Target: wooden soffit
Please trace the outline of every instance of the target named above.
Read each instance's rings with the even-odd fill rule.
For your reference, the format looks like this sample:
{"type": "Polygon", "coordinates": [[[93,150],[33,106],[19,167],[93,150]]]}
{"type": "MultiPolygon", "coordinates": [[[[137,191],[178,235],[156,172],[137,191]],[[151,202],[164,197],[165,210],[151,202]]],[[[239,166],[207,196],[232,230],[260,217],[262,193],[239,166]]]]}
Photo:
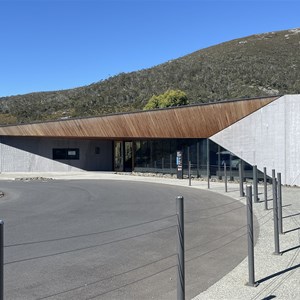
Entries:
{"type": "Polygon", "coordinates": [[[273,101],[279,97],[267,97],[254,99],[226,101],[172,108],[111,115],[99,117],[71,119],[40,123],[15,125],[11,126],[0,126],[0,136],[48,137],[75,138],[127,139],[145,139],[168,138],[207,138],[211,136],[273,101]]]}

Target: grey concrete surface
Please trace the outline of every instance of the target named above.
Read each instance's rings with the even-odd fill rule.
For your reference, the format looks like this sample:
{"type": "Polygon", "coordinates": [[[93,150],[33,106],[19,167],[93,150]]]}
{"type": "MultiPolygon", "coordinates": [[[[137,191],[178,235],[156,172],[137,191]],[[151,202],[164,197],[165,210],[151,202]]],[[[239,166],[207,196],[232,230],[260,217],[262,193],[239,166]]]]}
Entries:
{"type": "MultiPolygon", "coordinates": [[[[250,287],[246,285],[248,278],[248,273],[247,258],[226,274],[215,278],[216,283],[210,282],[201,282],[201,278],[189,278],[188,281],[194,280],[195,289],[198,289],[198,295],[192,299],[196,300],[209,299],[266,299],[300,299],[300,196],[300,188],[292,187],[283,187],[283,229],[285,234],[280,236],[280,249],[284,253],[279,256],[274,255],[273,225],[272,212],[272,187],[268,186],[269,210],[265,212],[263,201],[254,205],[254,212],[258,221],[260,230],[255,248],[255,270],[256,280],[260,284],[256,287],[250,287]],[[206,288],[200,285],[205,284],[211,287],[206,288]]],[[[137,182],[148,182],[179,186],[188,186],[188,181],[167,178],[147,177],[142,177],[126,175],[119,175],[111,173],[83,172],[68,174],[63,173],[12,174],[0,174],[0,179],[16,180],[14,178],[36,177],[43,176],[41,177],[55,178],[56,180],[83,179],[133,180],[137,182]]],[[[230,197],[232,201],[236,200],[245,203],[245,199],[239,197],[239,188],[237,183],[228,183],[228,192],[226,196],[230,197]]],[[[206,181],[200,181],[192,180],[192,186],[188,189],[194,189],[200,194],[208,189],[206,181]]],[[[224,183],[212,182],[210,191],[224,195],[224,183]]],[[[193,264],[193,267],[201,274],[205,273],[209,271],[206,265],[193,264]]],[[[176,298],[174,294],[165,296],[160,294],[152,299],[161,299],[176,298]]],[[[122,299],[122,291],[117,294],[108,299],[122,299]]],[[[259,189],[259,197],[263,200],[263,188],[260,184],[259,189]]],[[[205,256],[207,261],[212,259],[205,256]]],[[[150,284],[146,289],[151,289],[150,284]]],[[[174,276],[170,281],[175,280],[174,276]]],[[[194,296],[189,295],[188,299],[194,296]]]]}
{"type": "Polygon", "coordinates": [[[188,182],[171,179],[139,177],[106,173],[81,172],[77,173],[0,174],[0,188],[6,195],[0,199],[0,216],[5,222],[5,291],[6,299],[147,299],[176,299],[176,217],[175,196],[181,195],[185,196],[186,248],[186,285],[187,299],[194,297],[222,278],[246,257],[245,217],[245,205],[236,200],[220,194],[183,186],[188,182]]]}
{"type": "MultiPolygon", "coordinates": [[[[254,204],[254,211],[259,223],[260,231],[257,243],[255,247],[255,276],[258,287],[250,287],[246,285],[248,278],[248,268],[247,259],[243,260],[240,264],[219,281],[204,292],[192,299],[194,300],[235,299],[251,299],[255,300],[262,299],[282,299],[289,300],[300,299],[300,188],[292,187],[283,187],[283,230],[284,234],[280,236],[280,251],[283,255],[274,255],[274,231],[273,222],[272,201],[268,201],[269,209],[266,213],[264,209],[264,202],[254,204]]],[[[232,190],[231,195],[235,200],[239,198],[237,193],[232,190]]],[[[269,199],[272,199],[271,185],[268,189],[269,199]]],[[[215,185],[214,190],[218,189],[221,193],[221,187],[215,185]]],[[[259,188],[262,198],[263,189],[261,185],[259,188]]],[[[243,204],[244,199],[240,199],[243,204]]]]}
{"type": "Polygon", "coordinates": [[[22,137],[0,136],[0,153],[1,157],[0,162],[0,172],[35,172],[52,171],[63,172],[87,170],[111,170],[113,161],[112,151],[113,143],[112,141],[107,141],[83,139],[73,139],[51,138],[52,139],[33,137],[22,137]],[[79,149],[79,159],[65,160],[54,160],[52,152],[54,148],[75,148],[79,149]],[[98,148],[98,155],[96,152],[96,148],[98,148]]]}
{"type": "Polygon", "coordinates": [[[293,186],[294,185],[300,186],[300,157],[299,153],[300,145],[300,132],[299,128],[300,124],[300,95],[285,95],[283,96],[244,118],[243,118],[230,126],[210,137],[214,142],[223,147],[245,161],[252,165],[257,165],[258,169],[262,171],[265,166],[269,177],[272,173],[272,169],[282,173],[282,183],[293,186]]]}

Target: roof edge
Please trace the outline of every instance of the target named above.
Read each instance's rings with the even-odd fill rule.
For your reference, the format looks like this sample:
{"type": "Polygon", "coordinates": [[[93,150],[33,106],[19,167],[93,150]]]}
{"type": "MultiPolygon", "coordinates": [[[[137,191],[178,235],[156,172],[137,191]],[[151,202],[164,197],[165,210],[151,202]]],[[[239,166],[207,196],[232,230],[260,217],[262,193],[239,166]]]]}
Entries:
{"type": "Polygon", "coordinates": [[[239,98],[219,100],[212,100],[208,102],[202,103],[195,103],[187,105],[177,106],[174,107],[160,108],[148,110],[138,110],[130,112],[126,112],[114,113],[103,115],[96,116],[78,117],[63,119],[52,120],[44,121],[38,121],[26,123],[20,123],[12,124],[0,125],[0,128],[19,126],[33,125],[38,124],[43,124],[59,122],[66,122],[74,120],[93,119],[107,117],[123,115],[129,115],[141,113],[149,113],[168,110],[172,110],[193,107],[204,106],[234,102],[246,101],[251,100],[258,100],[270,98],[274,98],[275,101],[277,99],[285,95],[271,95],[267,96],[252,97],[244,98],[239,98]]]}

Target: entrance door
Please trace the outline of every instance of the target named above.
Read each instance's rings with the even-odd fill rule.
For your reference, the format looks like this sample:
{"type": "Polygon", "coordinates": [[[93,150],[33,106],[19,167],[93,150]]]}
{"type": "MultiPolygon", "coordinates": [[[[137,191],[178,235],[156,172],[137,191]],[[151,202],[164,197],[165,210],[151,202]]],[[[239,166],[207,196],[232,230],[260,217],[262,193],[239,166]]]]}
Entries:
{"type": "Polygon", "coordinates": [[[124,158],[123,160],[124,154],[123,156],[124,151],[123,146],[123,142],[121,141],[115,141],[114,144],[114,170],[117,171],[121,172],[124,171],[124,158]]]}
{"type": "Polygon", "coordinates": [[[116,171],[123,172],[121,171],[131,172],[132,170],[133,156],[132,146],[132,142],[125,141],[115,141],[114,144],[114,170],[116,171]]]}
{"type": "Polygon", "coordinates": [[[124,149],[125,154],[124,157],[124,171],[128,172],[132,172],[132,163],[133,159],[132,150],[132,142],[125,142],[124,149]]]}

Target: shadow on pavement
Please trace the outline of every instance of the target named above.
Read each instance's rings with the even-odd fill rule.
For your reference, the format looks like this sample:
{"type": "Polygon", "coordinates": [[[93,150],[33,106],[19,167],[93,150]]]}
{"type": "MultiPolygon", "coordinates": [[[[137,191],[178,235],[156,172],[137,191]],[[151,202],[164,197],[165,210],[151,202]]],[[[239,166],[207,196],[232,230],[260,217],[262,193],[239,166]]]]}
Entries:
{"type": "Polygon", "coordinates": [[[284,234],[285,234],[295,231],[300,230],[300,227],[292,229],[291,229],[284,232],[284,234]]]}
{"type": "Polygon", "coordinates": [[[300,248],[300,245],[293,247],[283,251],[281,251],[281,254],[283,254],[296,249],[300,248]]]}
{"type": "MultiPolygon", "coordinates": [[[[297,265],[290,267],[286,269],[270,275],[257,281],[258,284],[262,284],[261,283],[266,281],[275,277],[283,274],[287,272],[291,271],[300,267],[300,264],[297,264],[297,265]]],[[[272,299],[270,298],[263,298],[266,299],[272,299]]],[[[298,247],[300,247],[299,245],[298,247]]]]}
{"type": "Polygon", "coordinates": [[[285,216],[282,218],[287,218],[300,215],[300,213],[295,213],[297,214],[287,215],[289,216],[285,216]]]}

